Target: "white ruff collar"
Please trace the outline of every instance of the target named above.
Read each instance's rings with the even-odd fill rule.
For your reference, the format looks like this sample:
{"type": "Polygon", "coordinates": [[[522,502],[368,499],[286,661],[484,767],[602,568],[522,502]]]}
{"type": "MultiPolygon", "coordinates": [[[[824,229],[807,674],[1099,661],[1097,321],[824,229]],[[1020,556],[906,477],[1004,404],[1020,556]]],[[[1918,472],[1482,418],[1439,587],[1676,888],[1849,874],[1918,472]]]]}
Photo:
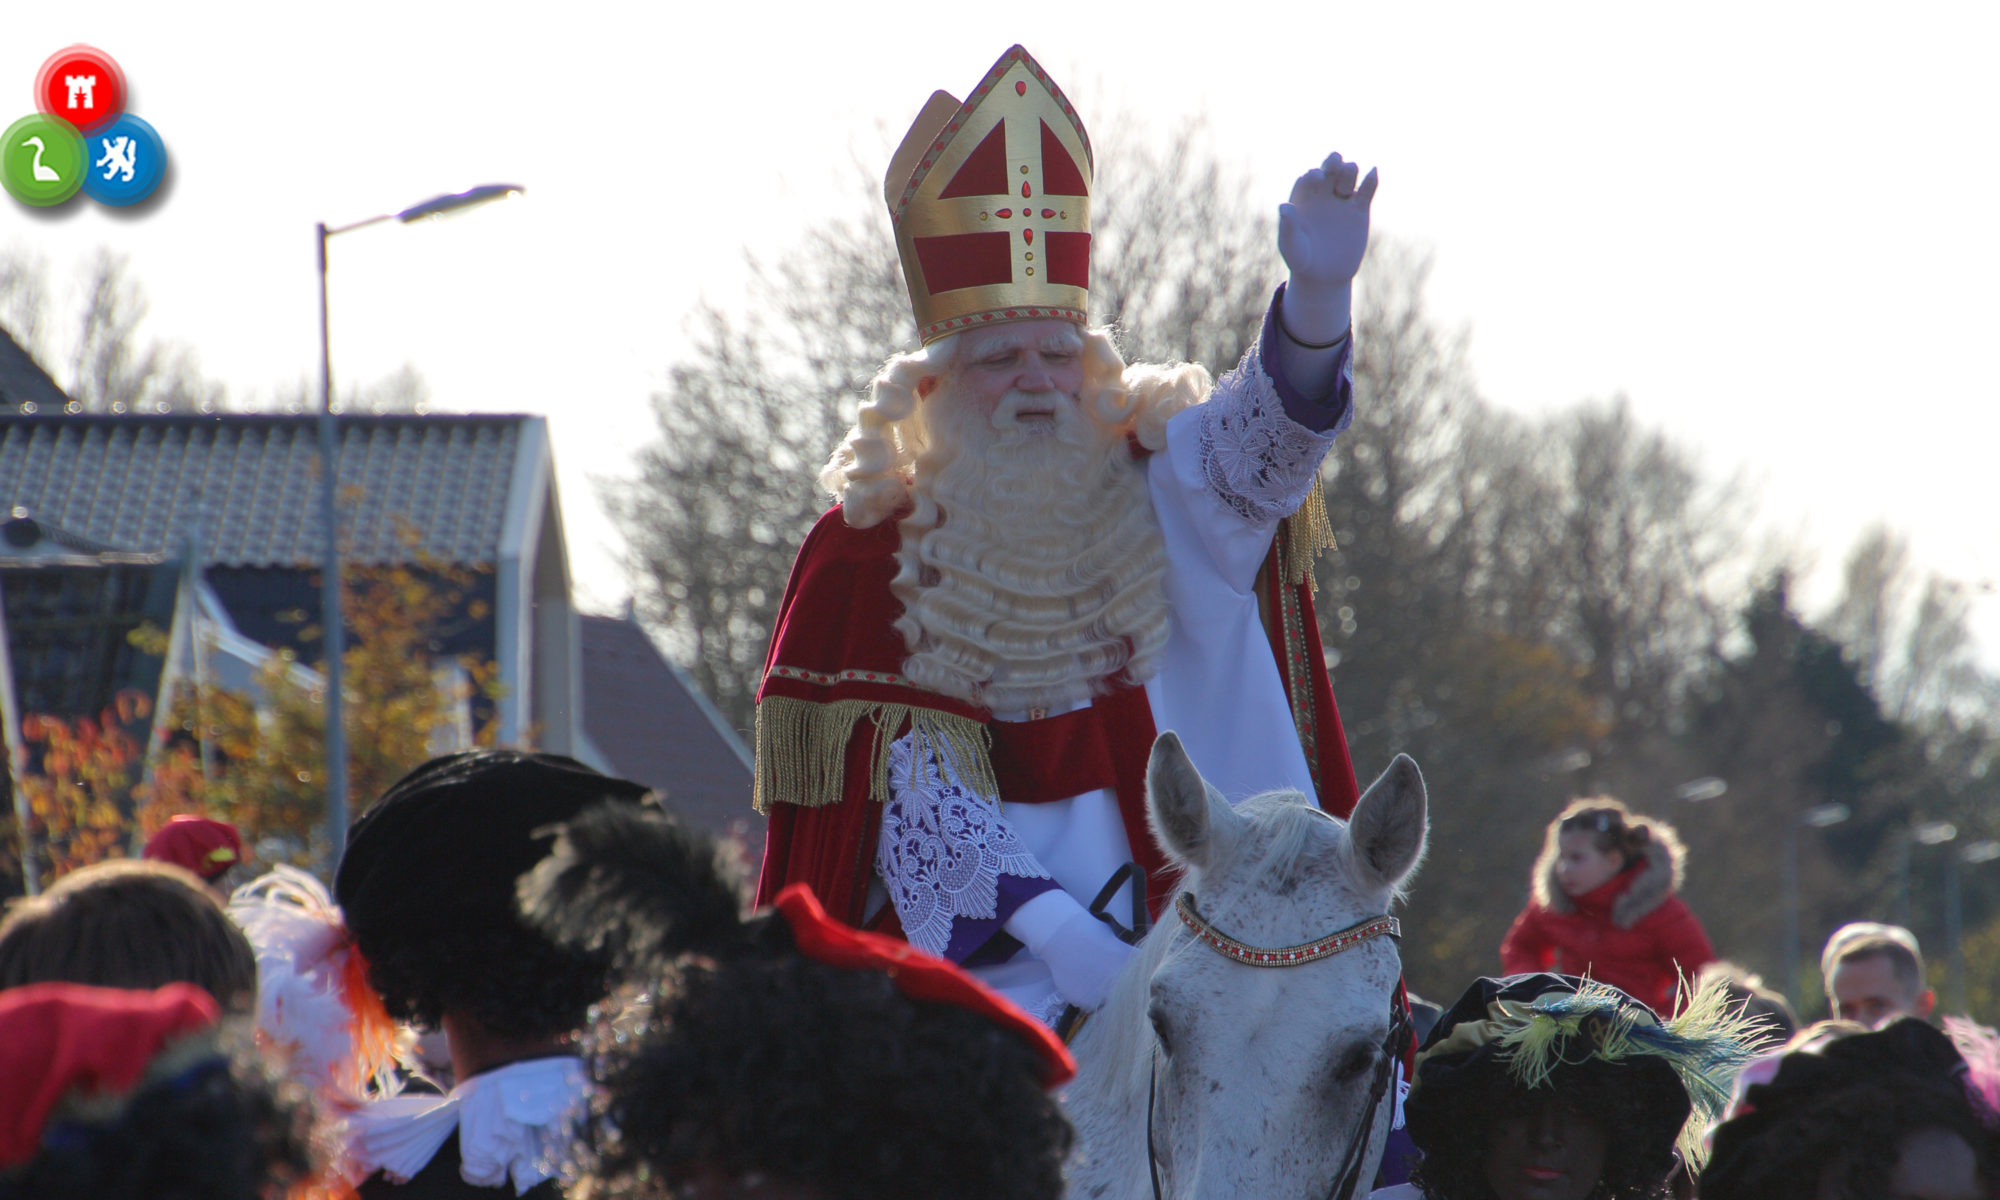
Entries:
{"type": "Polygon", "coordinates": [[[471,1077],[444,1096],[399,1096],[372,1102],[347,1117],[347,1154],[351,1177],[358,1182],[380,1169],[396,1182],[405,1182],[427,1166],[452,1131],[458,1130],[462,1179],[475,1186],[496,1187],[510,1180],[517,1195],[554,1176],[573,1138],[572,1121],[581,1114],[588,1081],[581,1060],[571,1057],[549,1057],[510,1064],[471,1077]]]}

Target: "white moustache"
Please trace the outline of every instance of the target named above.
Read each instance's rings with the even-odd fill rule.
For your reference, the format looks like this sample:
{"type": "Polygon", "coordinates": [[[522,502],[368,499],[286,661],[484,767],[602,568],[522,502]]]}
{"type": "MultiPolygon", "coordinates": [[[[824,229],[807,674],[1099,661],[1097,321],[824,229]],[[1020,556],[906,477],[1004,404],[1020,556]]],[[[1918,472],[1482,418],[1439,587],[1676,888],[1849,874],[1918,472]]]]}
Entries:
{"type": "Polygon", "coordinates": [[[1034,391],[1014,390],[1006,394],[995,407],[991,421],[993,428],[1002,432],[1019,432],[1028,436],[1038,436],[1075,430],[1082,413],[1075,396],[1057,391],[1034,391]]]}

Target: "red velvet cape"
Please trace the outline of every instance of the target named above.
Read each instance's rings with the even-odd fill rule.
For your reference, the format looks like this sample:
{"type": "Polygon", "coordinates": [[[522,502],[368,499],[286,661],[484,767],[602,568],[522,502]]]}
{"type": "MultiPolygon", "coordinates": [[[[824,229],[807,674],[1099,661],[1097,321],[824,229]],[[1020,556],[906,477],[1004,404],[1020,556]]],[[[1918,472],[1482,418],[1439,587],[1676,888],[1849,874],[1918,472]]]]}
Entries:
{"type": "MultiPolygon", "coordinates": [[[[758,804],[770,817],[755,903],[767,906],[788,884],[807,883],[831,915],[854,926],[862,923],[886,787],[879,758],[913,721],[940,722],[955,730],[973,730],[983,742],[990,715],[984,709],[914,687],[900,675],[908,650],[892,624],[902,610],[890,589],[901,532],[893,517],[865,530],[849,527],[838,506],[822,516],[801,547],[783,597],[758,697],[758,804]],[[767,721],[767,710],[783,713],[794,730],[804,721],[820,739],[816,748],[780,745],[779,720],[767,721]],[[845,729],[844,749],[828,755],[828,739],[845,729]],[[774,758],[793,769],[773,770],[774,758]]],[[[1282,528],[1258,580],[1260,610],[1325,811],[1345,819],[1360,795],[1326,670],[1309,584],[1287,584],[1282,528]]],[[[1157,904],[1173,884],[1158,848],[1135,841],[1135,856],[1149,869],[1148,896],[1157,904]]],[[[1120,747],[1119,777],[1143,781],[1150,743],[1120,747]]],[[[1121,809],[1133,809],[1131,798],[1120,795],[1121,809]]]]}

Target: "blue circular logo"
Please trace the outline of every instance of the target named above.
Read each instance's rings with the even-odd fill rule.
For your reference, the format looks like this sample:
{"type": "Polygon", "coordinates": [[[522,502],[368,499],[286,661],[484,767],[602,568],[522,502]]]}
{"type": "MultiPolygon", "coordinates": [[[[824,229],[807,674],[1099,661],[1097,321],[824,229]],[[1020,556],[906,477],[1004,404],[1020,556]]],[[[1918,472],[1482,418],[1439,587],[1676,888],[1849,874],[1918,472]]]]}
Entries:
{"type": "Polygon", "coordinates": [[[167,156],[160,136],[146,120],[126,112],[104,127],[85,135],[86,151],[82,191],[107,206],[128,206],[142,201],[152,194],[163,177],[167,156]]]}

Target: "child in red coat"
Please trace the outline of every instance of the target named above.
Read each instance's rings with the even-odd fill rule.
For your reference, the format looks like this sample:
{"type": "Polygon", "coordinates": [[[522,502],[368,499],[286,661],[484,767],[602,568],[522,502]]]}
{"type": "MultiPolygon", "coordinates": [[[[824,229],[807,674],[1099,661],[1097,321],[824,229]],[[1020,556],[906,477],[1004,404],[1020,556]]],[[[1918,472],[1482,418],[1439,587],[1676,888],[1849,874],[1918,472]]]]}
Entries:
{"type": "Polygon", "coordinates": [[[1602,797],[1573,801],[1551,825],[1534,868],[1532,900],[1511,926],[1499,949],[1504,974],[1544,971],[1587,976],[1617,987],[1665,1015],[1676,1011],[1678,979],[1682,974],[1690,980],[1716,956],[1704,929],[1677,893],[1682,879],[1684,850],[1671,826],[1630,812],[1616,799],[1602,797]]]}

